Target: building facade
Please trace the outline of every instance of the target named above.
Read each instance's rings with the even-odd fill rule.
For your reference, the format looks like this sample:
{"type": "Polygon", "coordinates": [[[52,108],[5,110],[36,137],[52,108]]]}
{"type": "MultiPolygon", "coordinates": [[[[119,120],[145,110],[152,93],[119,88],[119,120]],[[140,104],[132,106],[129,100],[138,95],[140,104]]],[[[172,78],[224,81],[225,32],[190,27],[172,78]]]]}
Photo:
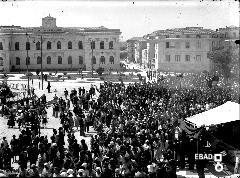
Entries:
{"type": "Polygon", "coordinates": [[[195,72],[210,71],[211,62],[208,56],[208,52],[215,48],[219,48],[221,41],[219,37],[219,32],[214,31],[209,29],[204,29],[201,27],[187,27],[185,28],[170,29],[157,31],[146,37],[144,37],[148,39],[147,45],[148,55],[148,60],[151,65],[151,69],[156,71],[187,72],[195,72]]]}
{"type": "Polygon", "coordinates": [[[90,70],[100,67],[107,69],[120,69],[120,54],[119,37],[121,33],[119,29],[110,29],[103,27],[90,28],[72,27],[57,27],[56,22],[56,18],[54,18],[49,15],[49,16],[42,19],[42,26],[38,27],[28,28],[17,26],[0,26],[0,70],[10,71],[13,70],[27,70],[25,69],[34,70],[41,69],[41,64],[44,71],[45,70],[79,70],[80,68],[90,70]]]}
{"type": "Polygon", "coordinates": [[[141,64],[143,63],[142,58],[142,50],[146,49],[147,45],[147,40],[141,37],[134,37],[128,40],[127,41],[128,60],[129,62],[133,62],[141,64]]]}

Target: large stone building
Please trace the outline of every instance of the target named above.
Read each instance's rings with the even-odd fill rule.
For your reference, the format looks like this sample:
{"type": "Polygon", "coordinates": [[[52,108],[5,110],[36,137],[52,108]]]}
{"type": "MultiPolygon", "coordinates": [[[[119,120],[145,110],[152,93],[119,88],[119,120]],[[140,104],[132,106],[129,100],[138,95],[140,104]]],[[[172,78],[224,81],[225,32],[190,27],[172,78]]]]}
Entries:
{"type": "Polygon", "coordinates": [[[129,62],[133,62],[142,64],[143,63],[142,58],[142,50],[146,49],[147,45],[147,40],[141,37],[134,37],[128,40],[127,41],[127,46],[128,56],[127,58],[129,62]]]}
{"type": "Polygon", "coordinates": [[[149,35],[146,35],[145,38],[148,39],[147,45],[148,55],[148,60],[150,64],[150,68],[154,71],[163,71],[186,72],[195,72],[210,71],[211,61],[207,56],[208,52],[215,48],[219,48],[221,44],[221,40],[218,32],[208,29],[204,29],[201,27],[187,27],[185,28],[179,28],[163,30],[156,31],[149,35]]]}
{"type": "Polygon", "coordinates": [[[17,26],[0,26],[0,70],[10,71],[11,70],[23,70],[28,69],[33,70],[40,69],[42,64],[43,70],[74,70],[82,68],[86,68],[86,70],[91,70],[93,68],[103,67],[106,69],[118,69],[120,66],[120,60],[119,37],[121,33],[119,29],[109,29],[102,26],[95,28],[67,27],[65,28],[56,26],[56,18],[54,18],[49,15],[49,16],[42,19],[42,26],[38,27],[28,28],[17,26]]]}

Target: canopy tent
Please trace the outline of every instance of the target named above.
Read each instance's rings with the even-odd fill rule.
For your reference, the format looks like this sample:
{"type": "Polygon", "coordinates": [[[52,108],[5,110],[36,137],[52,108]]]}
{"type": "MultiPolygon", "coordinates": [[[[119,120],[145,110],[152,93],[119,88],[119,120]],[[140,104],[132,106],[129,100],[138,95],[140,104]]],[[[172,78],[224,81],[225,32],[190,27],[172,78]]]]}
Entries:
{"type": "Polygon", "coordinates": [[[188,118],[186,118],[186,120],[192,123],[197,127],[206,126],[210,126],[215,125],[222,124],[238,120],[240,120],[239,115],[239,113],[240,105],[234,102],[229,101],[222,105],[207,111],[190,117],[188,118]]]}

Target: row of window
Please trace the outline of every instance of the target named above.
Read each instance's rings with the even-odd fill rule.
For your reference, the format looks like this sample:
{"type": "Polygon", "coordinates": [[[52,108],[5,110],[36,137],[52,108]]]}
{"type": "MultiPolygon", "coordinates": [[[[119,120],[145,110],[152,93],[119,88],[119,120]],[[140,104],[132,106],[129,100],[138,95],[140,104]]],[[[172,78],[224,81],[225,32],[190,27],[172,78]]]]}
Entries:
{"type": "MultiPolygon", "coordinates": [[[[179,55],[175,55],[175,62],[180,62],[181,60],[181,56],[179,55]]],[[[170,62],[171,60],[171,55],[166,55],[165,60],[166,62],[170,62]]],[[[201,55],[196,55],[196,58],[195,58],[197,62],[201,62],[201,55]]],[[[186,62],[190,62],[190,55],[185,55],[185,60],[186,62]]]]}
{"type": "MultiPolygon", "coordinates": [[[[84,61],[83,56],[79,56],[78,64],[82,65],[83,63],[84,65],[84,61]]],[[[103,56],[100,57],[100,62],[101,64],[105,64],[105,57],[103,56]]],[[[114,57],[112,56],[109,57],[109,62],[110,64],[114,64],[114,57]]],[[[47,64],[52,64],[52,59],[49,55],[47,58],[47,64]]],[[[62,64],[63,62],[63,60],[61,56],[58,56],[58,64],[62,64]]],[[[31,64],[30,59],[30,57],[27,57],[26,60],[26,65],[30,65],[31,64]]],[[[18,57],[16,57],[16,65],[20,65],[20,63],[21,59],[18,57]]],[[[72,65],[72,56],[69,56],[68,59],[68,64],[72,65]]],[[[41,62],[41,58],[39,55],[37,58],[37,64],[41,64],[42,60],[41,62]]],[[[93,64],[96,64],[96,58],[97,57],[93,56],[92,61],[93,64]]],[[[1,62],[1,57],[0,59],[0,64],[1,62]]]]}
{"type": "MultiPolygon", "coordinates": [[[[175,42],[174,45],[172,41],[170,45],[170,42],[166,42],[166,48],[175,48],[179,49],[180,47],[180,42],[175,42]]],[[[186,42],[185,43],[185,48],[188,49],[190,48],[190,42],[188,41],[186,42]]],[[[196,46],[199,50],[201,47],[201,42],[199,41],[196,42],[196,46]]],[[[157,48],[157,46],[154,47],[157,48]]]]}
{"type": "Polygon", "coordinates": [[[3,59],[4,58],[0,57],[0,66],[3,66],[3,59]]]}
{"type": "MultiPolygon", "coordinates": [[[[50,50],[52,49],[52,42],[48,41],[47,44],[47,48],[45,49],[50,50]]],[[[67,45],[68,50],[69,49],[73,49],[73,45],[71,41],[69,41],[67,45]]],[[[36,50],[40,50],[41,48],[41,43],[38,41],[36,44],[36,50]]],[[[83,49],[83,43],[84,42],[80,41],[78,43],[78,49],[83,49]]],[[[62,45],[60,41],[58,41],[56,47],[58,49],[62,49],[62,45]]],[[[105,49],[105,46],[104,41],[101,41],[100,44],[100,49],[105,49]]],[[[19,45],[20,46],[19,42],[15,42],[15,50],[19,50],[20,49],[19,45]]],[[[108,45],[109,50],[110,49],[113,49],[113,41],[110,41],[108,45]]],[[[30,42],[26,42],[26,50],[30,50],[30,42]]],[[[92,41],[91,44],[91,49],[95,49],[95,41],[92,41]]],[[[1,42],[0,44],[1,45],[2,45],[1,42]]],[[[0,45],[0,49],[1,49],[1,47],[0,45]]]]}
{"type": "MultiPolygon", "coordinates": [[[[193,35],[190,35],[188,34],[184,36],[187,38],[191,38],[192,37],[193,39],[193,35]]],[[[199,38],[201,38],[201,36],[202,35],[198,34],[194,37],[199,38]]],[[[179,35],[174,36],[177,38],[181,38],[181,36],[179,35]]],[[[169,35],[165,35],[166,38],[170,38],[170,36],[169,35]]]]}

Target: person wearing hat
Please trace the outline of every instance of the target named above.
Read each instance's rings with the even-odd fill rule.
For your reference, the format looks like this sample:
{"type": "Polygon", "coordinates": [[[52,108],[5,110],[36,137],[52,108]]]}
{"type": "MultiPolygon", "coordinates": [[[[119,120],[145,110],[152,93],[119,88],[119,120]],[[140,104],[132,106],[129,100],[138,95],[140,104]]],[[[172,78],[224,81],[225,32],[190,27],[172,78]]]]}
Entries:
{"type": "Polygon", "coordinates": [[[38,168],[35,164],[32,164],[30,167],[32,171],[32,177],[40,177],[39,173],[38,168]]]}
{"type": "Polygon", "coordinates": [[[67,172],[68,176],[66,177],[75,177],[73,176],[74,172],[72,169],[68,169],[67,172]]]}
{"type": "Polygon", "coordinates": [[[17,153],[18,147],[18,138],[17,140],[15,135],[13,135],[13,137],[10,142],[12,154],[13,154],[13,162],[17,161],[16,160],[17,153]]]}

